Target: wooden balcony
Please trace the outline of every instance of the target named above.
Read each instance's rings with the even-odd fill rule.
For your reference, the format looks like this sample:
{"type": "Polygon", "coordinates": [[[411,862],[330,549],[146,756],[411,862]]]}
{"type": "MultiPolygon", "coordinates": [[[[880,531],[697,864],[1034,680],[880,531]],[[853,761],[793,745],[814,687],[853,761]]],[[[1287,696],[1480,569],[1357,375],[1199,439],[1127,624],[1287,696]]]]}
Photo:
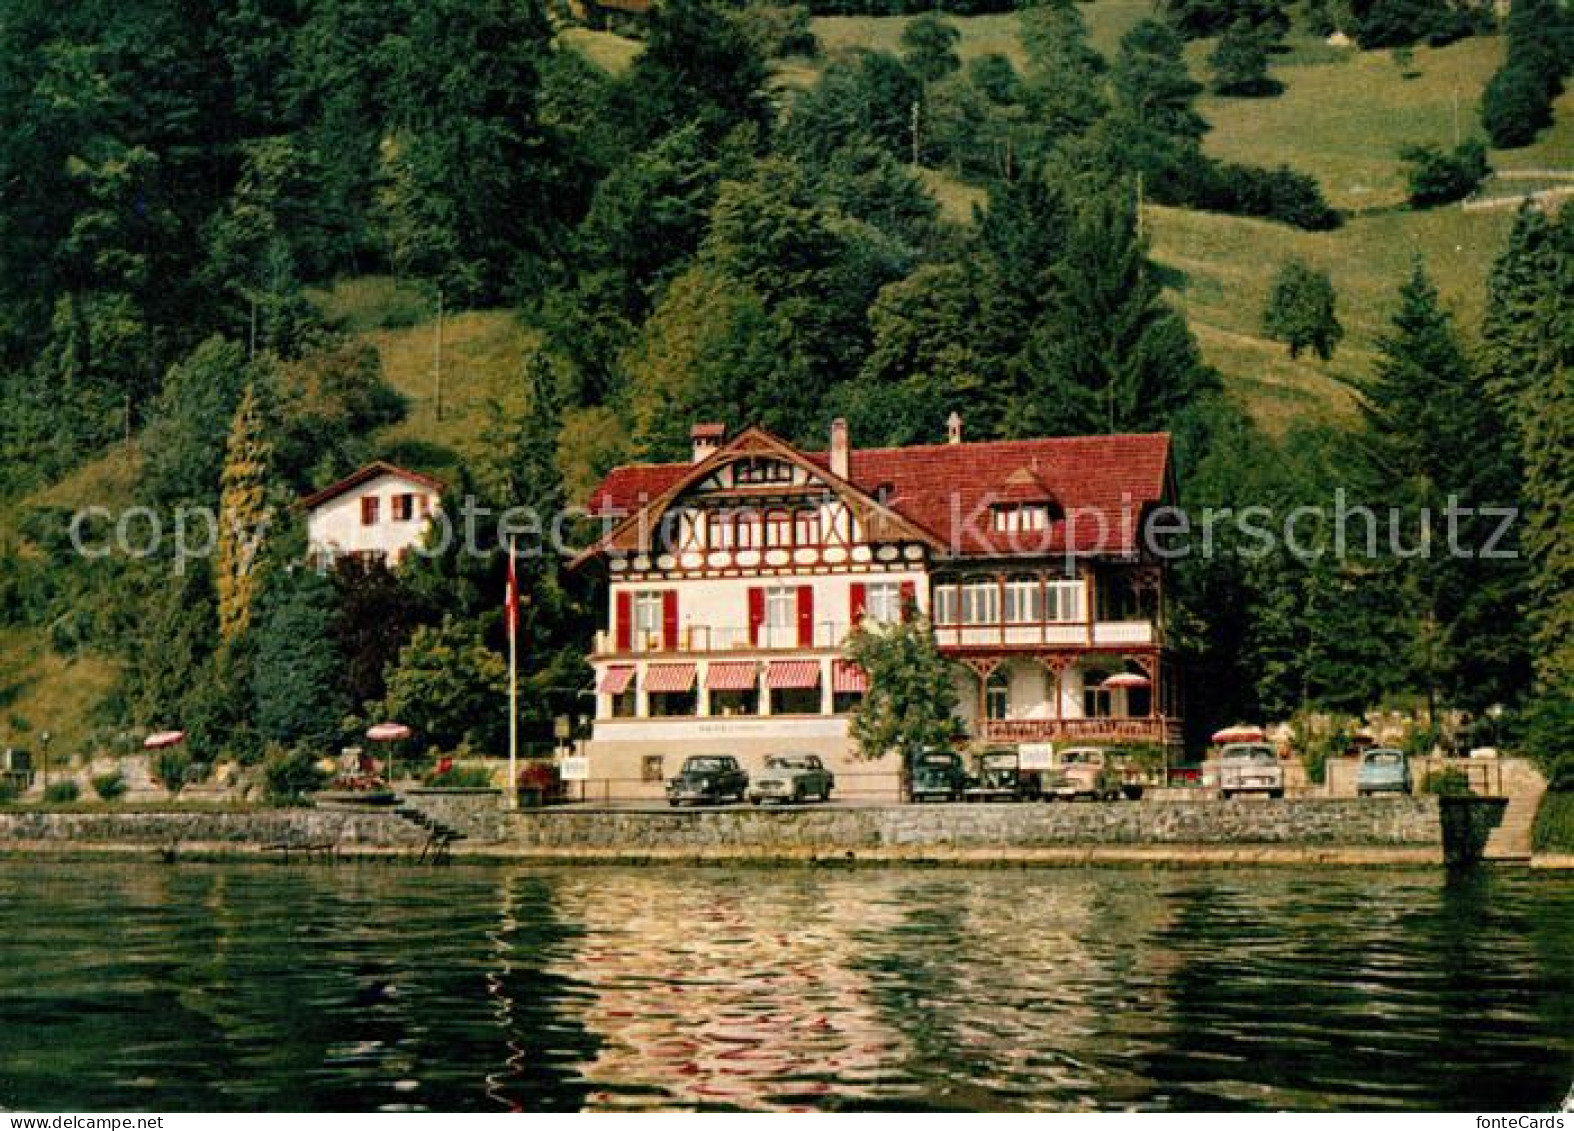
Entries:
{"type": "Polygon", "coordinates": [[[978,737],[985,742],[1017,743],[1150,743],[1164,745],[1179,745],[1183,740],[1181,719],[1160,717],[1140,718],[1007,719],[984,720],[978,737]]]}
{"type": "Polygon", "coordinates": [[[1101,621],[1090,624],[1085,622],[997,623],[935,626],[936,642],[943,649],[954,650],[1062,647],[1111,647],[1160,644],[1161,635],[1152,621],[1101,621]]]}

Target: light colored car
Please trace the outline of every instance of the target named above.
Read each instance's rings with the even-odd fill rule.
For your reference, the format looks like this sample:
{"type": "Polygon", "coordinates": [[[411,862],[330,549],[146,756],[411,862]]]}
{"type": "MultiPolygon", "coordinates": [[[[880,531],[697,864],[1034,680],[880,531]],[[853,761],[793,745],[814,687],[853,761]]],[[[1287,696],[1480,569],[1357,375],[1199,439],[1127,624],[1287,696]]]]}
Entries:
{"type": "Polygon", "coordinates": [[[1383,792],[1409,794],[1412,790],[1412,779],[1407,757],[1403,751],[1395,748],[1375,747],[1363,751],[1357,773],[1356,783],[1358,796],[1367,796],[1383,792]]]}
{"type": "Polygon", "coordinates": [[[818,756],[811,754],[786,754],[767,756],[763,770],[753,776],[749,790],[749,800],[757,806],[765,801],[789,802],[796,803],[812,798],[824,801],[829,799],[835,783],[834,775],[823,764],[818,756]]]}
{"type": "Polygon", "coordinates": [[[1043,776],[1042,796],[1046,799],[1074,800],[1080,798],[1096,800],[1113,800],[1122,796],[1122,774],[1114,765],[1109,753],[1105,749],[1094,747],[1073,747],[1059,752],[1055,759],[1056,767],[1043,776]]]}
{"type": "Polygon", "coordinates": [[[1284,797],[1284,770],[1273,747],[1263,743],[1232,743],[1224,746],[1221,752],[1219,775],[1219,787],[1221,796],[1227,799],[1243,793],[1262,793],[1271,798],[1284,797]]]}

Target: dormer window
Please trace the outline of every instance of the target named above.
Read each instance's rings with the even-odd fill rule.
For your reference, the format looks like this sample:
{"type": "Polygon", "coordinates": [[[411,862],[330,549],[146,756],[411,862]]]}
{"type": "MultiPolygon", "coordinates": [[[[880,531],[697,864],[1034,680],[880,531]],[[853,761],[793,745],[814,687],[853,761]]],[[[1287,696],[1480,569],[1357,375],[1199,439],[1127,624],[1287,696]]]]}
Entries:
{"type": "Polygon", "coordinates": [[[1046,503],[1026,503],[998,506],[993,509],[994,530],[1003,533],[1038,532],[1048,529],[1051,521],[1050,505],[1046,503]]]}
{"type": "Polygon", "coordinates": [[[734,464],[734,482],[738,485],[753,485],[786,484],[791,482],[793,470],[790,464],[777,460],[755,459],[743,459],[734,464]]]}

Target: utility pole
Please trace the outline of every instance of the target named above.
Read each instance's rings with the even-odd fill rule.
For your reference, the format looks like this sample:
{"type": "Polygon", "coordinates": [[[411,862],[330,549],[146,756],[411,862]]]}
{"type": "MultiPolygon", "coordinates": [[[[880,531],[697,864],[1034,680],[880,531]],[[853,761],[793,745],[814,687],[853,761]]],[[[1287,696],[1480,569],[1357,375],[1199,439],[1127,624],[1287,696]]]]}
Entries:
{"type": "Polygon", "coordinates": [[[1459,104],[1459,90],[1457,84],[1452,91],[1453,138],[1455,149],[1461,144],[1459,104]]]}
{"type": "Polygon", "coordinates": [[[1145,237],[1145,185],[1144,174],[1142,170],[1138,170],[1136,176],[1136,229],[1139,240],[1145,237]]]}
{"type": "Polygon", "coordinates": [[[919,165],[920,141],[920,101],[915,99],[911,106],[911,165],[916,169],[919,165]]]}
{"type": "Polygon", "coordinates": [[[444,294],[440,285],[437,295],[437,311],[434,366],[435,374],[435,416],[437,421],[441,421],[443,412],[443,341],[444,319],[444,294]]]}

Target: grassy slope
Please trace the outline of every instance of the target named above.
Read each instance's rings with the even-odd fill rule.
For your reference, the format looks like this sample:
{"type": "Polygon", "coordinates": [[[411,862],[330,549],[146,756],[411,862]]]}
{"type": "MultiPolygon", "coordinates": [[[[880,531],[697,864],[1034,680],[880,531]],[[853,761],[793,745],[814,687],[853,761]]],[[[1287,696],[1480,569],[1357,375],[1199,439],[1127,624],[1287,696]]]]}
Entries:
{"type": "Polygon", "coordinates": [[[1574,854],[1574,793],[1566,792],[1557,793],[1548,792],[1543,797],[1533,830],[1533,845],[1536,852],[1563,853],[1574,854]]]}
{"type": "Polygon", "coordinates": [[[91,707],[110,693],[118,677],[118,666],[110,660],[92,655],[69,660],[52,651],[42,630],[0,629],[0,745],[13,745],[38,751],[37,734],[46,731],[52,733],[51,759],[65,759],[82,751],[90,728],[88,720],[91,707]]]}

